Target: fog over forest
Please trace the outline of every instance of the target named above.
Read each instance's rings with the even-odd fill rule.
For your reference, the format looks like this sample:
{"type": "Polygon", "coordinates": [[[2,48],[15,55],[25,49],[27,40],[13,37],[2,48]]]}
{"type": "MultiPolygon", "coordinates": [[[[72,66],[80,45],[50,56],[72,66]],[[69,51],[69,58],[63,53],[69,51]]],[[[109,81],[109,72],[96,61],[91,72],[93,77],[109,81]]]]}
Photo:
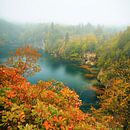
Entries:
{"type": "Polygon", "coordinates": [[[130,130],[130,0],[0,0],[0,130],[130,130]]]}
{"type": "Polygon", "coordinates": [[[42,22],[46,23],[51,22],[63,24],[69,24],[73,25],[78,24],[85,24],[89,22],[89,23],[93,24],[112,25],[126,25],[130,24],[130,7],[129,9],[130,1],[128,0],[78,0],[29,0],[0,0],[0,18],[2,18],[10,21],[24,23],[28,22],[31,23],[38,22],[42,22]]]}

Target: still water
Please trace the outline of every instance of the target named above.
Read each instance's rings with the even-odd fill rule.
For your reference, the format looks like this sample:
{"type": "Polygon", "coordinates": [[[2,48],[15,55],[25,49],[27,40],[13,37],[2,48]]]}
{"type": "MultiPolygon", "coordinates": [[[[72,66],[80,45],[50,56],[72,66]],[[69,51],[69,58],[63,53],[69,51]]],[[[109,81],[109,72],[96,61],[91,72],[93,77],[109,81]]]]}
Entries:
{"type": "MultiPolygon", "coordinates": [[[[55,60],[49,55],[44,53],[41,51],[42,52],[42,56],[39,61],[39,64],[41,68],[41,71],[37,73],[33,76],[28,78],[28,80],[32,83],[37,83],[38,80],[46,80],[44,81],[53,80],[57,80],[62,82],[67,86],[73,90],[75,90],[80,97],[81,101],[82,99],[83,104],[81,107],[82,110],[85,111],[89,109],[91,105],[97,106],[97,102],[98,102],[95,92],[89,89],[89,88],[92,84],[93,80],[92,80],[85,78],[84,74],[88,73],[83,69],[82,69],[74,64],[70,63],[67,63],[55,60]]],[[[7,58],[8,57],[7,52],[9,52],[9,49],[3,50],[6,48],[1,48],[0,51],[1,52],[0,59],[0,63],[5,62],[7,58]]]]}

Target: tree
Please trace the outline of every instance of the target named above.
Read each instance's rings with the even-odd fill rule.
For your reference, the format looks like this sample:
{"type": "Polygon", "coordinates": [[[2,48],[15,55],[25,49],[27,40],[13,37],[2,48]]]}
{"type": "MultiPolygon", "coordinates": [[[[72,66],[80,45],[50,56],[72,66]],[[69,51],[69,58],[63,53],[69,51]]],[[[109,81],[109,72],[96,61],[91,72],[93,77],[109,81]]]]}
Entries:
{"type": "Polygon", "coordinates": [[[67,44],[69,40],[69,33],[67,32],[65,36],[65,44],[67,44]]]}
{"type": "Polygon", "coordinates": [[[122,127],[128,127],[130,117],[129,113],[130,107],[130,84],[125,82],[121,79],[117,78],[118,79],[113,79],[111,82],[111,86],[105,89],[104,93],[99,97],[100,99],[100,108],[96,110],[93,111],[93,113],[99,122],[101,121],[102,123],[102,119],[103,115],[106,116],[111,116],[113,118],[113,122],[111,122],[109,123],[109,127],[113,128],[117,127],[121,128],[122,127]]]}
{"type": "Polygon", "coordinates": [[[34,73],[40,71],[40,67],[37,62],[41,55],[42,54],[38,53],[38,51],[31,46],[28,45],[28,46],[23,47],[16,49],[17,50],[13,53],[12,54],[11,52],[12,56],[8,58],[8,62],[6,64],[9,66],[14,67],[18,69],[20,74],[24,75],[29,76],[33,75],[34,73]]]}

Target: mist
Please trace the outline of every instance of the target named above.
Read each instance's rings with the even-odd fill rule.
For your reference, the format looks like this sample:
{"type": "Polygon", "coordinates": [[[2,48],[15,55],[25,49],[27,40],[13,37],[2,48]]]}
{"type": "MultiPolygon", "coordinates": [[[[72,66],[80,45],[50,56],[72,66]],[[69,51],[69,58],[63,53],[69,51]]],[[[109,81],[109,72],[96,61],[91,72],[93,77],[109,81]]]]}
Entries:
{"type": "Polygon", "coordinates": [[[0,18],[10,21],[14,22],[23,23],[36,23],[41,22],[45,23],[52,22],[62,24],[69,24],[73,25],[80,24],[85,24],[89,22],[93,24],[112,25],[129,25],[130,23],[130,7],[129,9],[130,1],[128,0],[78,0],[30,0],[0,0],[0,18]]]}

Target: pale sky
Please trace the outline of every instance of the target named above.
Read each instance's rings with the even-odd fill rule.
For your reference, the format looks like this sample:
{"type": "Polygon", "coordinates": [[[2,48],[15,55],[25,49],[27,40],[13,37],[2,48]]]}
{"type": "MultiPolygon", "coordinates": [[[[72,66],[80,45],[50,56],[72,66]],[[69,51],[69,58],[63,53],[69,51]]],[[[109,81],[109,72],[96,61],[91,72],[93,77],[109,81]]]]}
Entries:
{"type": "Polygon", "coordinates": [[[25,22],[23,23],[29,22],[33,22],[31,23],[38,22],[42,22],[46,23],[47,22],[51,22],[65,24],[81,24],[81,23],[85,24],[89,22],[93,24],[115,25],[130,25],[130,0],[0,0],[0,18],[2,18],[10,21],[19,22],[25,22]]]}

